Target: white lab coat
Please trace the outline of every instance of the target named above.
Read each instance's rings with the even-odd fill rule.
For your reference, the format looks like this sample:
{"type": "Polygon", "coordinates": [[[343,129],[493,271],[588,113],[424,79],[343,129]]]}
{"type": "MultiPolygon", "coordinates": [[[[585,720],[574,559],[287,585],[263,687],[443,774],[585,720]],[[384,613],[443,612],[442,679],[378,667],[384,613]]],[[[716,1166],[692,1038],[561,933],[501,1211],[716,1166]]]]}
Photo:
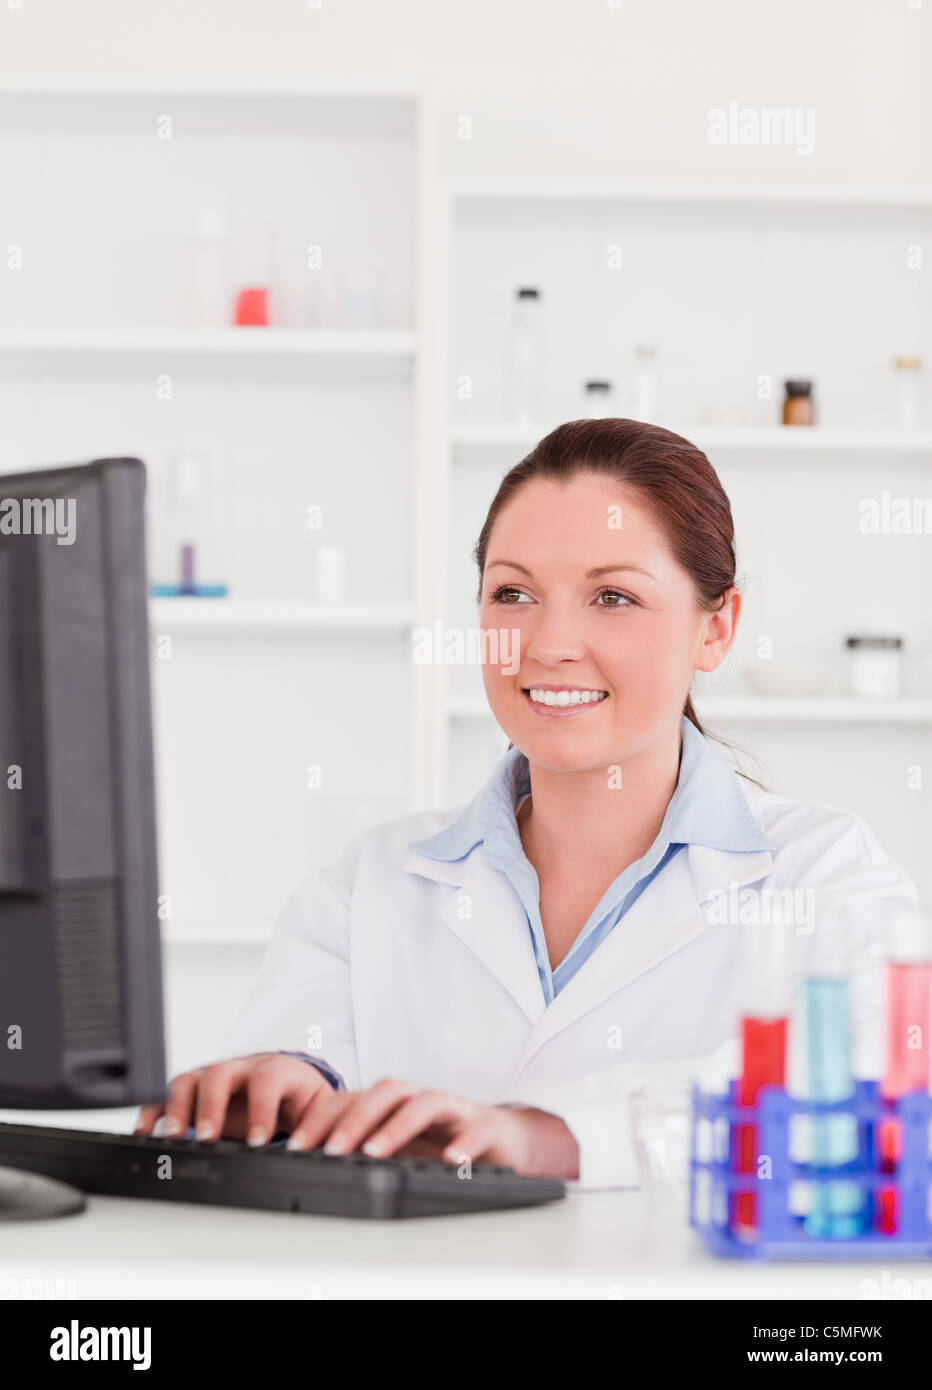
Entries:
{"type": "Polygon", "coordinates": [[[488,865],[481,842],[458,863],[437,862],[406,848],[452,821],[459,811],[429,811],[367,830],[354,837],[334,867],[310,874],[287,902],[275,926],[258,980],[220,1054],[226,1058],[268,1050],[315,1052],[339,1071],[349,1089],[367,1088],[383,1078],[396,1078],[490,1103],[526,1103],[561,1116],[580,1144],[580,1188],[637,1186],[639,1177],[626,1096],[650,1081],[687,1080],[701,1072],[702,1059],[733,1058],[737,1012],[736,969],[737,925],[711,925],[708,911],[718,889],[810,889],[865,903],[873,899],[916,905],[916,887],[858,816],[838,809],[795,803],[742,782],[745,798],[776,851],[730,852],[690,845],[674,856],[549,1006],[545,1005],[524,909],[504,874],[488,865]]]}

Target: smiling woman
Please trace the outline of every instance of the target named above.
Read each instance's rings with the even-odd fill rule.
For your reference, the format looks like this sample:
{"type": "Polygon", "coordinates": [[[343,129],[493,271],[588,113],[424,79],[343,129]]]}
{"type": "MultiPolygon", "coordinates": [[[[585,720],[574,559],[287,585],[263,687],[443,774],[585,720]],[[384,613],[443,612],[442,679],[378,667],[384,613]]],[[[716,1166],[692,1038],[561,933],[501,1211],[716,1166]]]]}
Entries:
{"type": "MultiPolygon", "coordinates": [[[[487,1160],[596,1187],[631,1186],[639,1181],[627,1097],[652,1080],[681,1080],[733,1048],[738,1014],[737,960],[740,930],[748,931],[729,890],[805,905],[807,931],[823,897],[872,913],[915,904],[915,887],[857,816],[832,808],[797,804],[743,781],[703,735],[688,693],[693,674],[717,668],[734,642],[740,607],[730,504],[708,459],[688,441],[650,424],[603,418],[562,424],[502,479],[476,547],[482,631],[509,629],[509,664],[482,663],[491,710],[513,744],[466,808],[427,811],[358,834],[333,868],[309,875],[279,916],[255,990],[228,1040],[227,1060],[175,1078],[165,1108],[168,1123],[180,1128],[196,1117],[200,1137],[242,1133],[261,1145],[283,1126],[294,1148],[440,1155],[448,1162],[487,1160]]],[[[150,1129],[162,1107],[149,1107],[139,1122],[150,1129]]]]}
{"type": "MultiPolygon", "coordinates": [[[[668,615],[625,631],[624,644],[606,633],[608,643],[646,660],[652,644],[668,659],[682,655],[681,670],[672,673],[671,698],[683,687],[679,710],[703,733],[688,691],[693,670],[714,670],[731,646],[740,610],[740,596],[735,588],[735,533],[729,500],[706,454],[684,438],[648,423],[613,418],[580,420],[560,425],[504,477],[492,502],[473,554],[479,570],[479,602],[491,625],[494,607],[519,606],[522,592],[532,604],[535,576],[520,555],[538,556],[536,584],[571,576],[582,592],[591,583],[595,607],[668,615]],[[710,639],[693,663],[694,645],[676,654],[670,651],[671,628],[677,625],[684,640],[701,632],[710,639]],[[612,557],[589,568],[590,558],[612,557]],[[488,552],[495,529],[495,554],[488,552]]],[[[630,717],[633,694],[655,695],[659,670],[634,670],[624,693],[630,717]]],[[[499,692],[486,686],[494,713],[499,692]]],[[[542,682],[543,688],[559,692],[562,685],[542,682]]]]}
{"type": "Polygon", "coordinates": [[[694,673],[716,669],[733,643],[742,602],[735,581],[734,529],[728,500],[707,457],[683,438],[650,424],[622,419],[586,419],[559,426],[502,480],[473,553],[480,573],[479,603],[482,626],[511,622],[518,656],[511,669],[485,663],[482,676],[492,713],[526,760],[527,797],[516,808],[522,846],[539,882],[540,953],[553,973],[553,990],[582,966],[598,940],[592,915],[620,873],[643,861],[656,845],[680,775],[682,718],[702,732],[688,691],[694,673]]]}

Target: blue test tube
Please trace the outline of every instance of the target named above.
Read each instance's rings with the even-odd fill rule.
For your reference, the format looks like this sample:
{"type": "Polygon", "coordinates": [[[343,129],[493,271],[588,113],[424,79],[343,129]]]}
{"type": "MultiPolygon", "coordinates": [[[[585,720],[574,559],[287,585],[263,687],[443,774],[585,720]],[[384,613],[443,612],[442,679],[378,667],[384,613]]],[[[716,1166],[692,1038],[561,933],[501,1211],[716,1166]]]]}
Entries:
{"type": "MultiPolygon", "coordinates": [[[[851,947],[850,921],[839,912],[824,910],[818,915],[804,963],[800,989],[799,1012],[801,1051],[801,1096],[807,1099],[835,1103],[853,1098],[855,1090],[852,1062],[851,995],[850,983],[851,947]]],[[[865,1231],[869,1223],[869,1208],[864,1194],[856,1182],[813,1182],[811,1207],[804,1219],[804,1229],[815,1238],[850,1238],[865,1231]]],[[[809,1136],[808,1163],[820,1166],[833,1166],[853,1161],[858,1155],[858,1117],[853,1113],[810,1117],[806,1126],[809,1136]]]]}

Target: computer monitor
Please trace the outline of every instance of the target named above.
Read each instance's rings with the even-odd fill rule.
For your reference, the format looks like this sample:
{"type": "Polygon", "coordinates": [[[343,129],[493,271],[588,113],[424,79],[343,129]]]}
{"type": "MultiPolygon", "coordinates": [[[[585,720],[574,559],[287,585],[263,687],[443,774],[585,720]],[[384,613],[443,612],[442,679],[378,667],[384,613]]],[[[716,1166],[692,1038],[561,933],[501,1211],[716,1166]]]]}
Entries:
{"type": "Polygon", "coordinates": [[[0,1107],[54,1109],[127,1106],[164,1099],[165,1075],[145,549],[145,469],[137,458],[112,458],[0,477],[0,1107]]]}

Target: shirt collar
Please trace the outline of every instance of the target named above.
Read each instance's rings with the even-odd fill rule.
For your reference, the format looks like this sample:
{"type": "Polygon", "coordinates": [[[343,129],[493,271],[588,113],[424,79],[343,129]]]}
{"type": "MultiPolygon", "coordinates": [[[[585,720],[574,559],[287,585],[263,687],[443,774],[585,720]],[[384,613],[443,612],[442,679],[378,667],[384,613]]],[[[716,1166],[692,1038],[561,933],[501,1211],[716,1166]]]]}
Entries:
{"type": "MultiPolygon", "coordinates": [[[[658,836],[668,844],[692,844],[728,851],[754,851],[774,848],[751,811],[734,770],[688,718],[681,717],[682,753],[678,780],[658,836]]],[[[515,746],[503,755],[488,781],[455,819],[434,835],[408,844],[408,848],[433,859],[452,862],[462,859],[480,842],[485,842],[487,858],[493,867],[504,868],[523,851],[514,810],[522,795],[530,791],[530,775],[527,757],[515,746]]]]}

